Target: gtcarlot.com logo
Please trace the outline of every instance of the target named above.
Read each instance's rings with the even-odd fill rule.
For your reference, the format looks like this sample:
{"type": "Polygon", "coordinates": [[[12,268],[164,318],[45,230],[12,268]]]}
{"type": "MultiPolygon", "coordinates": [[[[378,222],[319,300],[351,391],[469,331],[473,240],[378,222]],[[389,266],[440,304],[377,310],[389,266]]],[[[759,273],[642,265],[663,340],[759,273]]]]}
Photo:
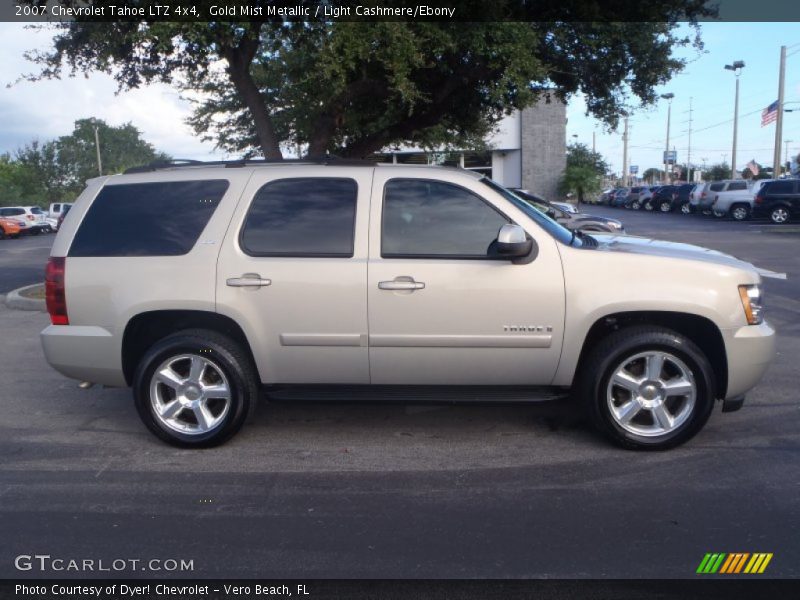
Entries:
{"type": "Polygon", "coordinates": [[[35,554],[29,555],[23,554],[16,557],[14,561],[15,568],[20,571],[59,572],[107,572],[140,571],[169,572],[194,571],[193,559],[156,558],[152,559],[130,558],[101,559],[91,558],[67,558],[55,557],[45,554],[35,554]]]}
{"type": "Polygon", "coordinates": [[[760,574],[764,573],[773,556],[773,553],[706,553],[696,571],[699,574],[760,574]]]}

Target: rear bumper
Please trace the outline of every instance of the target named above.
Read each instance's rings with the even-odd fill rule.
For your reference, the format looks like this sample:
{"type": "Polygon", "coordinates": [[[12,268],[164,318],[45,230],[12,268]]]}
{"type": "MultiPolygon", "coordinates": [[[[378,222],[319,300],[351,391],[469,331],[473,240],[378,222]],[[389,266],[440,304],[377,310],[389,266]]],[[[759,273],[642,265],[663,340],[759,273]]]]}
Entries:
{"type": "Polygon", "coordinates": [[[46,359],[53,368],[70,378],[113,386],[127,386],[122,367],[120,344],[115,336],[105,328],[92,326],[50,325],[40,333],[40,338],[46,359]]]}
{"type": "Polygon", "coordinates": [[[728,362],[728,383],[725,400],[734,399],[743,395],[757,384],[763,377],[775,356],[775,331],[766,321],[759,325],[741,327],[737,329],[725,330],[723,334],[728,362]]]}

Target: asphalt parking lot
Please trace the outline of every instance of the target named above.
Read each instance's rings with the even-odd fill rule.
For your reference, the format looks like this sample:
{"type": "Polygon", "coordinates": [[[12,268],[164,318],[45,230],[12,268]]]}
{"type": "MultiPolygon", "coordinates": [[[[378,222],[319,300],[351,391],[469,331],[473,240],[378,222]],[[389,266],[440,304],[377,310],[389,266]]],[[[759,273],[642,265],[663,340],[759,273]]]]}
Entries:
{"type": "Polygon", "coordinates": [[[45,266],[55,235],[49,234],[41,234],[37,236],[23,236],[17,239],[8,239],[0,240],[0,294],[5,294],[14,289],[43,281],[45,266]]]}
{"type": "MultiPolygon", "coordinates": [[[[788,278],[766,280],[768,317],[779,329],[778,356],[762,384],[751,393],[742,411],[714,415],[698,437],[678,449],[662,453],[633,453],[613,448],[593,433],[568,405],[504,406],[444,406],[345,404],[273,404],[261,406],[253,422],[224,447],[203,451],[181,451],[159,443],[139,422],[128,390],[93,388],[85,391],[47,367],[36,336],[47,323],[46,314],[0,309],[0,404],[5,412],[0,424],[0,578],[93,574],[20,572],[13,567],[15,555],[41,553],[64,558],[193,559],[194,571],[172,575],[191,577],[349,578],[692,577],[705,552],[774,552],[768,577],[800,577],[800,405],[797,390],[800,374],[800,234],[764,224],[721,222],[699,216],[665,215],[592,207],[586,211],[622,219],[630,233],[699,244],[729,252],[788,278]]],[[[53,237],[0,243],[0,270],[6,283],[6,248],[19,243],[39,244],[53,237]]]]}

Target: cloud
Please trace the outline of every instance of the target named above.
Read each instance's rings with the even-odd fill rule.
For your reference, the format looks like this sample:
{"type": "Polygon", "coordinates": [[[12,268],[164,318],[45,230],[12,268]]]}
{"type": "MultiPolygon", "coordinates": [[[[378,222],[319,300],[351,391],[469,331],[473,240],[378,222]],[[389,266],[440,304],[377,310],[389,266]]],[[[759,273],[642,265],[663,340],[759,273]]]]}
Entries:
{"type": "Polygon", "coordinates": [[[176,157],[209,160],[225,158],[224,154],[214,150],[213,144],[200,141],[185,122],[191,111],[189,103],[179,97],[177,90],[165,84],[151,84],[135,90],[117,93],[117,85],[109,75],[95,73],[85,76],[35,82],[21,81],[14,83],[21,75],[36,72],[37,67],[22,56],[26,50],[46,50],[52,41],[53,31],[30,29],[21,24],[0,23],[0,64],[4,65],[0,79],[0,112],[3,116],[3,125],[0,129],[0,153],[11,152],[35,139],[43,141],[72,133],[74,120],[91,117],[101,118],[114,127],[130,122],[142,132],[144,138],[158,149],[176,157]]]}

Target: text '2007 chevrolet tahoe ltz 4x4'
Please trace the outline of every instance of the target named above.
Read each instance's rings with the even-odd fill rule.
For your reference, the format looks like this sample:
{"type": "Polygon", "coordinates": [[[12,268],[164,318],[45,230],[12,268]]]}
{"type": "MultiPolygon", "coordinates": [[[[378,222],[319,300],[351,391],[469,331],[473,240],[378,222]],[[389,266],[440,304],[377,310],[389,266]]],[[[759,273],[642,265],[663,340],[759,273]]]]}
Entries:
{"type": "Polygon", "coordinates": [[[66,218],[54,244],[46,275],[46,297],[52,324],[40,334],[49,364],[68,377],[114,386],[132,386],[139,415],[150,430],[165,441],[182,446],[210,446],[227,440],[240,428],[262,389],[278,399],[352,398],[426,400],[530,400],[574,396],[584,403],[599,429],[625,448],[671,448],[701,430],[718,399],[726,411],[740,407],[744,394],[759,381],[774,353],[774,329],[763,319],[760,277],[754,266],[712,250],[633,237],[572,233],[489,179],[464,170],[434,167],[362,164],[333,161],[156,166],[91,181],[66,218]]]}

